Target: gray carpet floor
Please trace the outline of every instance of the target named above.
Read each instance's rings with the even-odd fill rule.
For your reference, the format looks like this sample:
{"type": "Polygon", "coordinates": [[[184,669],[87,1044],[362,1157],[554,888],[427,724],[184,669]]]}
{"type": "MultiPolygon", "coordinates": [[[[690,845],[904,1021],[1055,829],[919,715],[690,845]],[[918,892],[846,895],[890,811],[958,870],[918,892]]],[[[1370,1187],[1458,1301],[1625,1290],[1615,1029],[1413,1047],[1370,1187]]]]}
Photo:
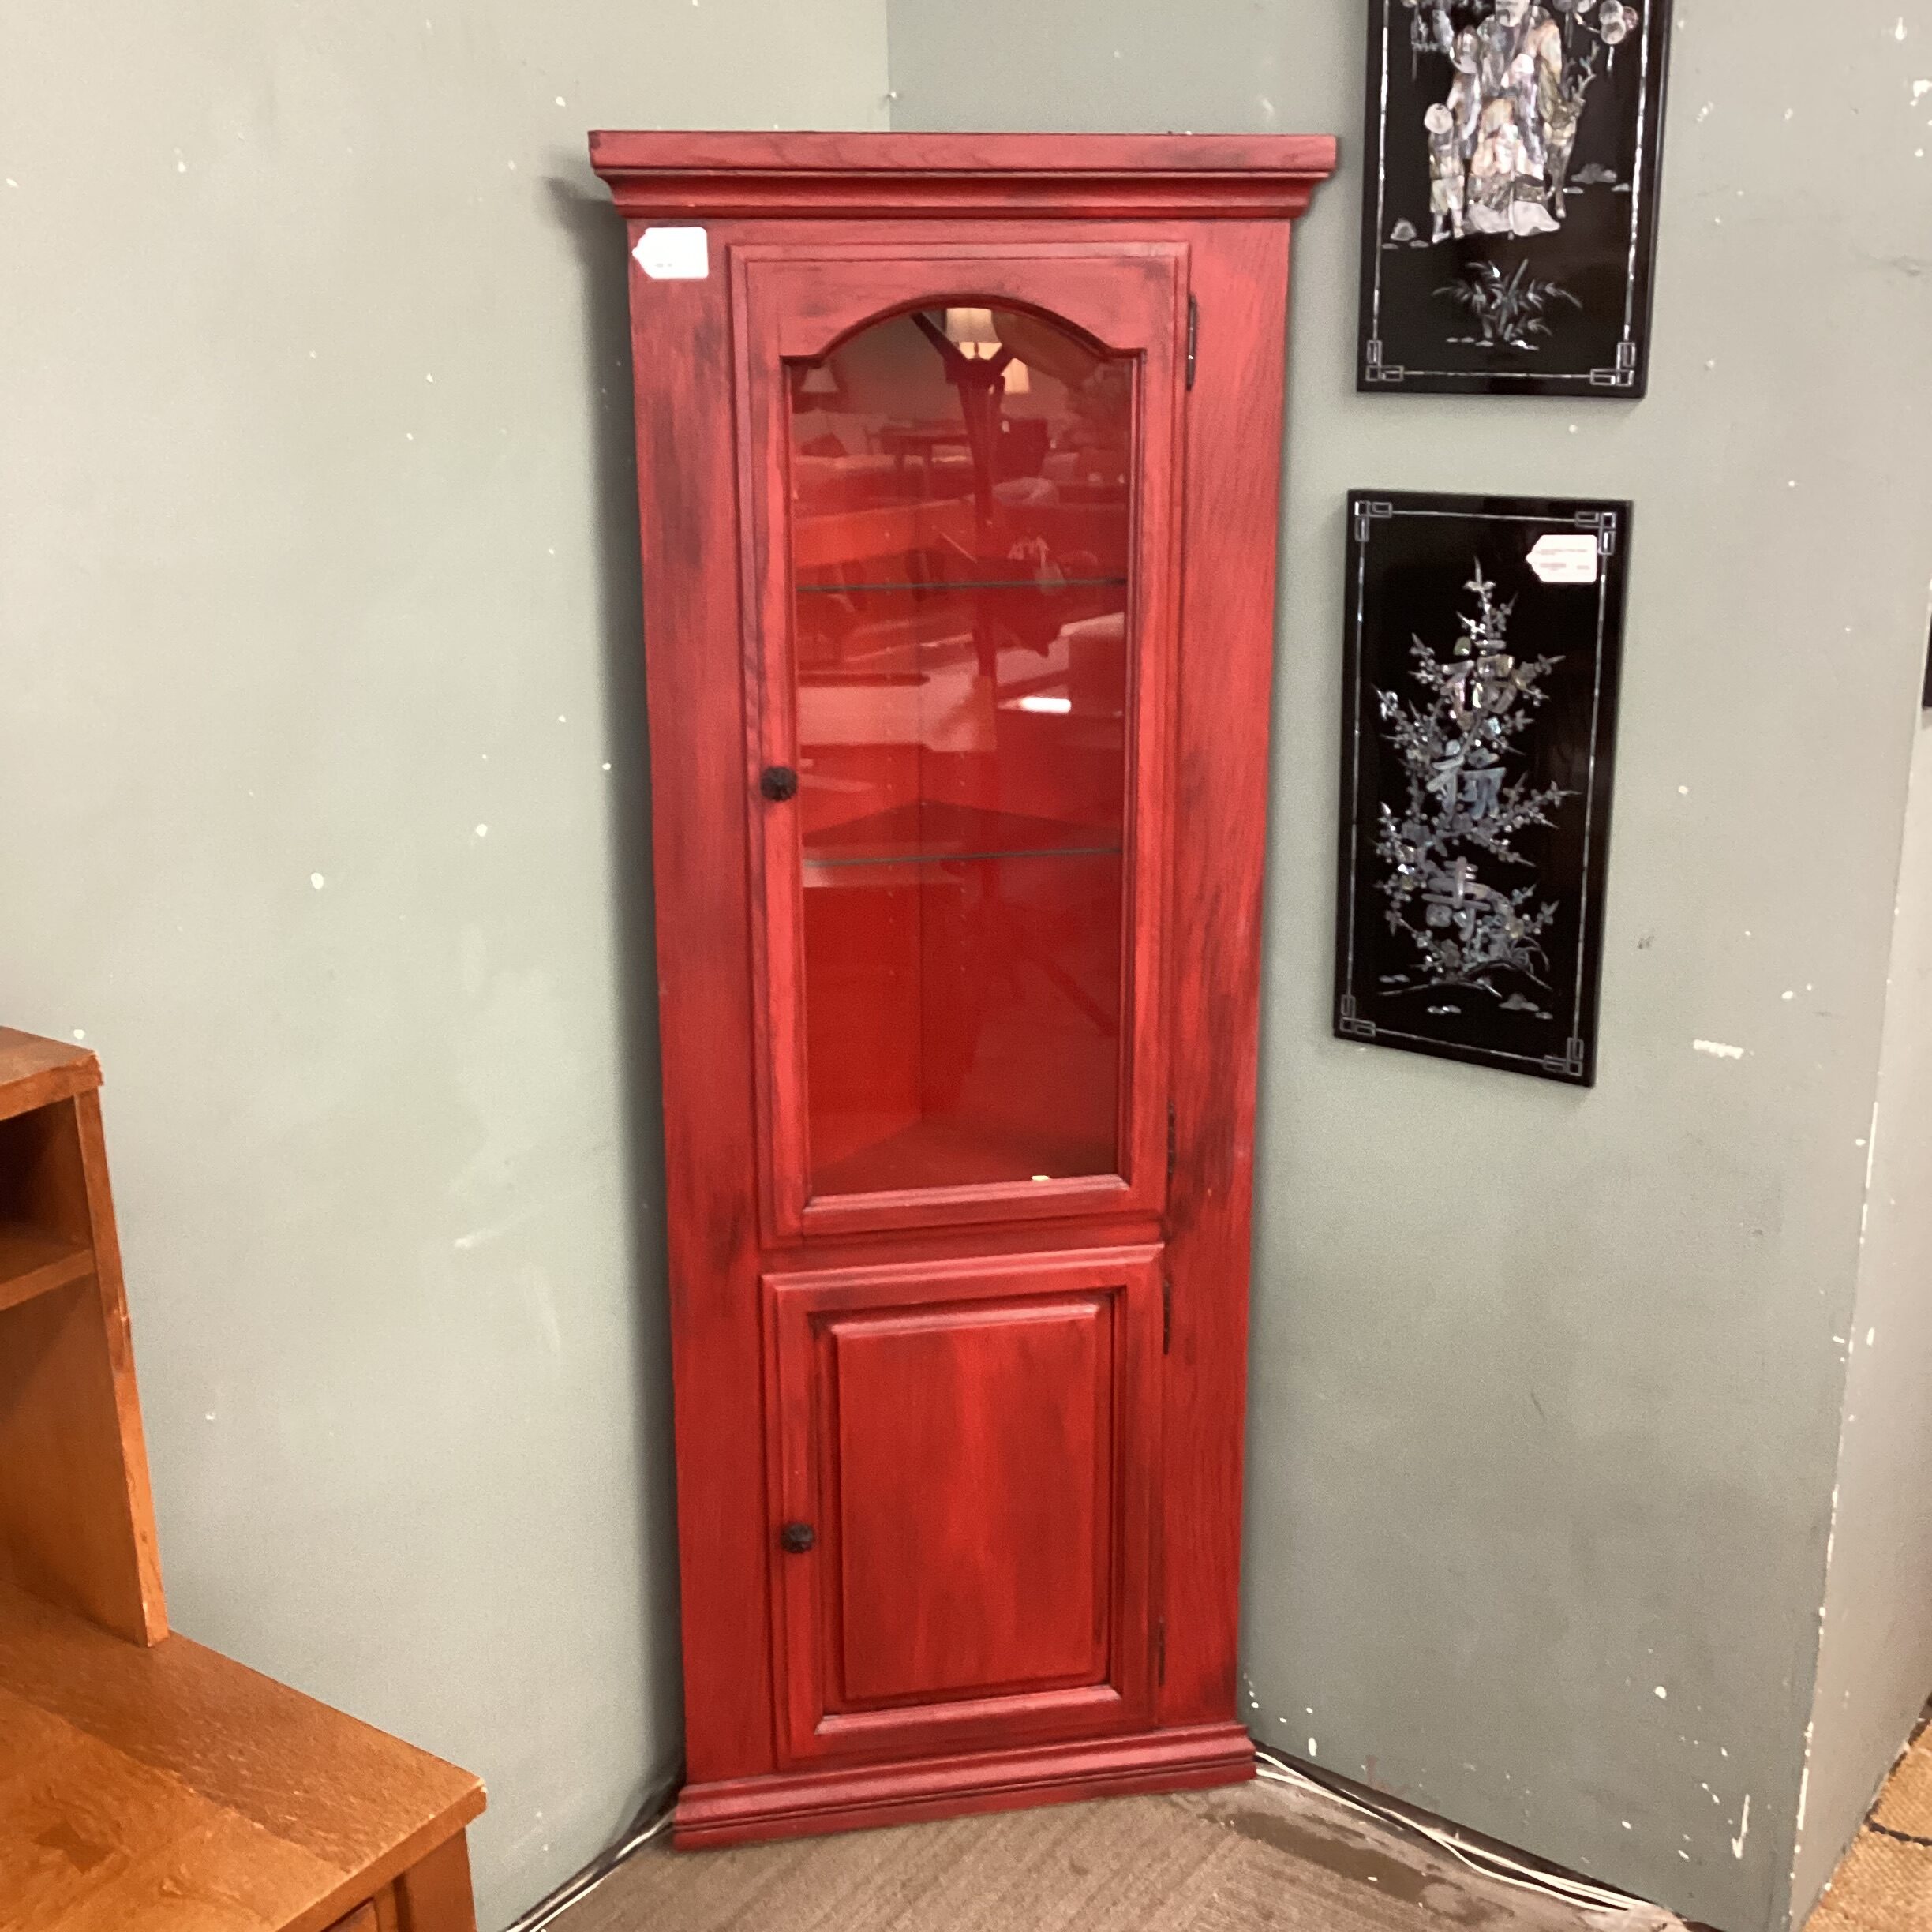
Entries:
{"type": "Polygon", "coordinates": [[[1605,1919],[1472,1874],[1449,1856],[1323,1798],[1257,1782],[1208,1793],[1123,1799],[725,1851],[679,1853],[653,1842],[555,1923],[555,1932],[1661,1932],[1680,1923],[1663,1912],[1605,1919]]]}

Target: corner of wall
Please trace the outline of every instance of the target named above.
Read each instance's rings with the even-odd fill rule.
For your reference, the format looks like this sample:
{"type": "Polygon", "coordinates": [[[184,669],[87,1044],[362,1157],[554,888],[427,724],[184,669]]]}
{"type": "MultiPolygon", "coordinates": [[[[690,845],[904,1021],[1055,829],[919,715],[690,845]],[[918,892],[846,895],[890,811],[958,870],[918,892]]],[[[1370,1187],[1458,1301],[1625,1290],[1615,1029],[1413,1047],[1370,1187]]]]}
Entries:
{"type": "Polygon", "coordinates": [[[1923,1186],[1924,1149],[1932,1137],[1932,723],[1917,717],[1911,778],[1903,823],[1882,1039],[1870,1129],[1854,1309],[1843,1344],[1846,1365],[1838,1458],[1792,1875],[1792,1923],[1803,1923],[1889,1773],[1932,1687],[1932,1530],[1922,1507],[1926,1470],[1932,1469],[1932,1306],[1923,1290],[1932,1277],[1932,1203],[1923,1186]]]}

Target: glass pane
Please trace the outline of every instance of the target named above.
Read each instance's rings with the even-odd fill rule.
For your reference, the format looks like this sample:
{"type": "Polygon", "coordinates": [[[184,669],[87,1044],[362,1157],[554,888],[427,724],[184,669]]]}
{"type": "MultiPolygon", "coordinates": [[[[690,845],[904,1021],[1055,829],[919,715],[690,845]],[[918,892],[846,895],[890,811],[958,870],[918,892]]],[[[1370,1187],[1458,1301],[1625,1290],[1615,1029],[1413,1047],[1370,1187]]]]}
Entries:
{"type": "Polygon", "coordinates": [[[791,367],[792,525],[808,1100],[814,1195],[1118,1172],[1127,736],[1131,367],[1032,315],[953,308],[899,316],[870,327],[822,360],[791,367]]]}

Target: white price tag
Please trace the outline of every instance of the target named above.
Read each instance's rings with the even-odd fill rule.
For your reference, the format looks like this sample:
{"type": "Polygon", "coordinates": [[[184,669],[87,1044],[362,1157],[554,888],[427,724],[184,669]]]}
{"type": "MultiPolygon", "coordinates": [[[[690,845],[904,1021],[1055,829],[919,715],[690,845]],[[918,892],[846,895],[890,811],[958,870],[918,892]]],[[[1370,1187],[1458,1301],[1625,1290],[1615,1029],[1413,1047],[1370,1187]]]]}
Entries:
{"type": "Polygon", "coordinates": [[[708,233],[702,226],[648,227],[644,230],[633,254],[646,275],[653,279],[702,279],[709,278],[708,233]]]}
{"type": "Polygon", "coordinates": [[[1548,534],[1540,537],[1529,554],[1529,564],[1540,579],[1546,584],[1586,585],[1597,583],[1599,575],[1599,541],[1595,534],[1548,534]]]}

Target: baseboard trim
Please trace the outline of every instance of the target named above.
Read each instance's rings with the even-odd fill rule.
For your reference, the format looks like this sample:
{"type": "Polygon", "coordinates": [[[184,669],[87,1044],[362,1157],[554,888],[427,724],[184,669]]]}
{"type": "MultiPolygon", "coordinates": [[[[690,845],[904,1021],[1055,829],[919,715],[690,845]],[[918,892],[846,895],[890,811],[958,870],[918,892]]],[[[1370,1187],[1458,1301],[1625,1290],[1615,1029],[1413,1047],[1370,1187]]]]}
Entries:
{"type": "Polygon", "coordinates": [[[927,1760],[915,1763],[792,1772],[690,1785],[680,1795],[672,1826],[673,1844],[685,1849],[803,1836],[1105,1796],[1233,1784],[1252,1778],[1255,1762],[1253,1741],[1241,1726],[1230,1722],[927,1760]]]}

